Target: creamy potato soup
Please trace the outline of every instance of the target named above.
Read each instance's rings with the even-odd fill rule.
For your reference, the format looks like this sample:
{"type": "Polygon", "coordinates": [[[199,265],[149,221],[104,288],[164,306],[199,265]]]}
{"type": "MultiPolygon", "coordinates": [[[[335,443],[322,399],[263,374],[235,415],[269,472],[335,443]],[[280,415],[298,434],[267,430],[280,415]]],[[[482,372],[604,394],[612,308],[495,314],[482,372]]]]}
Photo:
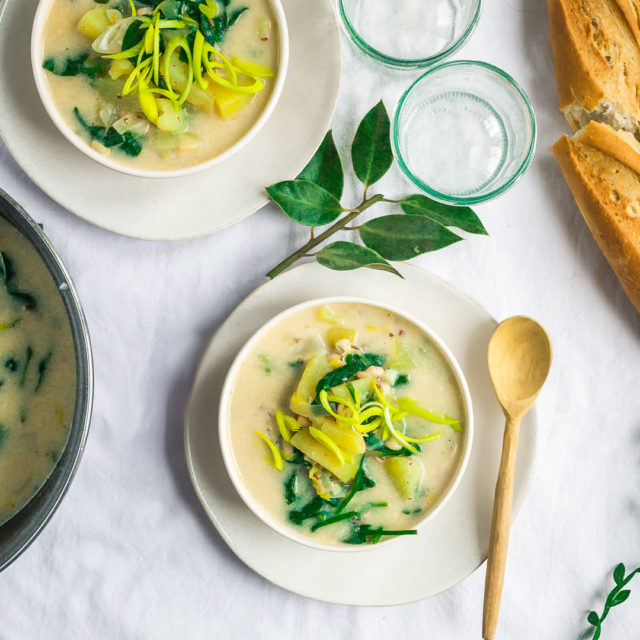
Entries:
{"type": "Polygon", "coordinates": [[[88,0],[54,0],[43,32],[45,57],[43,61],[50,94],[59,112],[74,131],[96,150],[121,163],[148,170],[175,170],[198,164],[220,154],[239,140],[255,123],[269,99],[278,61],[277,28],[268,0],[134,0],[132,5],[126,0],[108,0],[107,4],[88,0]]]}
{"type": "Polygon", "coordinates": [[[44,483],[56,464],[66,444],[75,405],[76,374],[73,341],[70,326],[63,302],[56,285],[46,266],[27,240],[0,215],[0,524],[7,520],[24,506],[44,483]]]}
{"type": "Polygon", "coordinates": [[[229,418],[232,454],[244,486],[274,519],[322,543],[370,544],[397,535],[416,534],[415,526],[430,511],[450,485],[463,455],[465,415],[461,392],[454,374],[441,352],[418,327],[388,311],[366,305],[342,303],[302,310],[271,329],[249,353],[238,372],[232,393],[229,418]]]}

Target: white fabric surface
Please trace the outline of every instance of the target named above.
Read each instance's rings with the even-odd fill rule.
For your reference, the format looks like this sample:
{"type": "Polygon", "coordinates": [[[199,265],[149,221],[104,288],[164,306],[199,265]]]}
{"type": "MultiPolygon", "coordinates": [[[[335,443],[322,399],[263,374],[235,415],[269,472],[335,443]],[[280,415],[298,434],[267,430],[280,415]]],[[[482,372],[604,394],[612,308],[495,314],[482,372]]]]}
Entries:
{"type": "MultiPolygon", "coordinates": [[[[412,636],[439,640],[480,638],[484,567],[451,591],[419,604],[385,609],[362,609],[328,605],[289,594],[252,573],[227,549],[199,506],[187,476],[182,441],[184,409],[199,357],[213,332],[242,298],[263,281],[263,274],[306,236],[271,205],[231,228],[204,239],[173,244],[156,244],[117,237],[74,218],[37,189],[0,145],[0,184],[44,225],[74,277],[89,322],[95,357],[95,409],[87,447],[78,475],[53,520],[28,551],[0,576],[1,640],[88,638],[173,640],[177,638],[245,639],[372,640],[412,636]]],[[[547,147],[567,128],[557,108],[545,7],[543,0],[487,0],[478,30],[457,57],[488,60],[514,75],[532,98],[539,125],[538,149],[533,164],[519,184],[498,200],[476,207],[491,236],[471,239],[415,261],[469,293],[498,318],[524,312],[542,321],[556,345],[554,367],[540,401],[541,455],[533,486],[512,532],[499,637],[519,640],[576,638],[584,628],[587,609],[600,606],[615,562],[639,565],[640,402],[637,387],[639,321],[585,226],[547,147]]],[[[338,146],[345,152],[360,117],[383,95],[390,112],[414,74],[385,71],[361,58],[343,38],[344,78],[334,124],[338,146]]],[[[621,640],[637,636],[639,593],[607,618],[604,637],[621,640]]],[[[379,186],[388,195],[414,192],[396,169],[379,186]]],[[[354,183],[345,192],[357,202],[354,183]]]]}

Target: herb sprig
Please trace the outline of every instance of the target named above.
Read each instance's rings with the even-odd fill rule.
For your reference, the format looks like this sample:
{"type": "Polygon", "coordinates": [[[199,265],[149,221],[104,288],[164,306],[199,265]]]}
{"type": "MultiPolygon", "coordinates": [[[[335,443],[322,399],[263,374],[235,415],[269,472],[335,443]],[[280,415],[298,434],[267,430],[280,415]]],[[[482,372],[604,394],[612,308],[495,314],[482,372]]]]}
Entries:
{"type": "Polygon", "coordinates": [[[381,179],[391,167],[393,160],[390,139],[390,120],[382,100],[365,115],[358,128],[350,151],[355,175],[364,186],[362,201],[353,209],[341,203],[344,184],[344,169],[330,130],[313,157],[296,179],[279,182],[266,188],[269,197],[294,221],[311,228],[311,236],[308,242],[282,261],[267,274],[267,278],[273,278],[301,259],[313,257],[323,266],[340,271],[351,270],[363,267],[386,271],[403,277],[389,262],[407,260],[422,254],[444,248],[461,240],[460,236],[448,229],[454,227],[473,234],[487,235],[487,231],[474,211],[467,207],[456,207],[435,202],[422,194],[413,194],[397,200],[389,199],[380,193],[369,195],[370,187],[381,179]],[[379,202],[399,205],[401,212],[373,218],[359,225],[352,224],[363,212],[379,202]],[[317,251],[313,250],[340,231],[357,231],[363,244],[339,240],[326,245],[317,251]],[[330,225],[327,229],[316,236],[316,227],[330,225]]]}
{"type": "Polygon", "coordinates": [[[624,563],[619,563],[615,568],[613,572],[613,577],[615,585],[607,597],[602,614],[600,615],[595,611],[590,611],[587,617],[588,623],[594,627],[594,631],[593,640],[599,640],[602,630],[602,624],[612,608],[621,604],[627,600],[631,593],[630,589],[623,589],[632,580],[635,575],[640,574],[640,566],[625,576],[626,570],[624,563]]]}

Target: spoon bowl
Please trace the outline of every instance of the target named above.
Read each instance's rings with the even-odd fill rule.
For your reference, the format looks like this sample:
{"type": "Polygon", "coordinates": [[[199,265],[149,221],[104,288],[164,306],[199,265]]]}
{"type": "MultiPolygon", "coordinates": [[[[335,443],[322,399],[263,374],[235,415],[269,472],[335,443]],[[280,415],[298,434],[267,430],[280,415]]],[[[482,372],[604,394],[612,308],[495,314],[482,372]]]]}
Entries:
{"type": "Polygon", "coordinates": [[[503,410],[513,416],[526,411],[533,404],[543,385],[550,369],[552,358],[552,348],[548,334],[536,321],[524,316],[514,316],[501,323],[493,334],[488,351],[488,364],[494,390],[503,410]]]}

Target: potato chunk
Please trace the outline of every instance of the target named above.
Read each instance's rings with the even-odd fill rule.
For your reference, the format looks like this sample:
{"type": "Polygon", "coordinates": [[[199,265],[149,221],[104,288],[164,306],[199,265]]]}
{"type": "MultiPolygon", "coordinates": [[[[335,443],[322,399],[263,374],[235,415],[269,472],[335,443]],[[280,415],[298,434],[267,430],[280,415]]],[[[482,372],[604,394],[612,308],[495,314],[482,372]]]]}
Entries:
{"type": "Polygon", "coordinates": [[[254,96],[252,95],[239,93],[226,88],[212,82],[207,90],[214,98],[216,110],[219,116],[225,120],[231,119],[241,108],[250,104],[254,96]]]}
{"type": "Polygon", "coordinates": [[[355,329],[339,327],[332,327],[327,332],[327,341],[332,349],[336,349],[336,343],[342,340],[346,340],[352,343],[356,342],[357,334],[355,329]]]}
{"type": "Polygon", "coordinates": [[[88,38],[93,41],[101,35],[108,27],[112,26],[113,22],[107,12],[114,11],[108,7],[103,5],[92,9],[83,15],[77,26],[78,31],[88,38]]]}
{"type": "Polygon", "coordinates": [[[335,476],[342,482],[346,483],[353,480],[357,472],[361,458],[360,454],[352,456],[352,460],[348,460],[341,464],[336,455],[310,435],[308,429],[303,429],[291,437],[291,444],[312,460],[326,469],[335,476]]]}
{"type": "Polygon", "coordinates": [[[366,449],[366,444],[363,436],[351,427],[347,426],[341,426],[331,419],[323,418],[319,418],[315,420],[318,428],[335,442],[339,446],[347,451],[352,453],[363,454],[366,449]]]}
{"type": "Polygon", "coordinates": [[[311,418],[318,414],[311,405],[316,393],[316,386],[321,378],[332,370],[331,366],[324,355],[318,355],[311,358],[306,365],[294,394],[291,399],[290,404],[290,408],[294,413],[311,418]]]}
{"type": "Polygon", "coordinates": [[[384,464],[385,469],[392,481],[395,487],[403,498],[408,500],[414,498],[418,494],[424,473],[424,469],[420,460],[412,457],[398,457],[389,458],[384,464]]]}

